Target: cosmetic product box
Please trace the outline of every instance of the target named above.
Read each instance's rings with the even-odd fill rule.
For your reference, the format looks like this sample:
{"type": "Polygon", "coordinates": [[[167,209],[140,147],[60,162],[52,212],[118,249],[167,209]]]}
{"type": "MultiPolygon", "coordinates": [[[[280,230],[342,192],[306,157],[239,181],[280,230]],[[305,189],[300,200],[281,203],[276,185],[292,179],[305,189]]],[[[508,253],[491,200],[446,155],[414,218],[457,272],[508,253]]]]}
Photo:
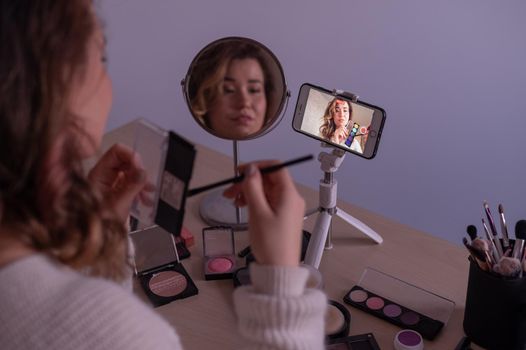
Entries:
{"type": "Polygon", "coordinates": [[[366,268],[357,284],[350,289],[343,298],[344,302],[379,318],[405,329],[411,329],[418,332],[426,339],[433,340],[447,323],[455,307],[455,303],[452,301],[420,288],[394,277],[372,268],[366,268]]]}
{"type": "Polygon", "coordinates": [[[526,278],[505,279],[482,270],[476,263],[469,259],[470,264],[463,325],[464,331],[471,341],[482,347],[492,350],[502,349],[511,350],[526,350],[526,278]]]}
{"type": "Polygon", "coordinates": [[[198,290],[195,284],[180,261],[179,255],[174,236],[159,226],[155,225],[147,228],[131,232],[130,236],[133,247],[133,255],[134,271],[144,292],[153,305],[156,307],[166,304],[175,300],[189,297],[198,294],[198,290]]]}

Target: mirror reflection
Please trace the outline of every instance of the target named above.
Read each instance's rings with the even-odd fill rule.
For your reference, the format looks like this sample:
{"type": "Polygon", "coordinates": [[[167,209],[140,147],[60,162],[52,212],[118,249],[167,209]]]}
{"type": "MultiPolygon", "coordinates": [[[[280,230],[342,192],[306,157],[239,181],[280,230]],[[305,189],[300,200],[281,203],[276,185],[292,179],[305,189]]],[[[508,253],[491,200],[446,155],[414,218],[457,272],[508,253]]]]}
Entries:
{"type": "Polygon", "coordinates": [[[198,53],[191,65],[185,80],[185,96],[191,112],[194,117],[201,126],[214,135],[225,139],[236,140],[245,140],[260,136],[267,132],[278,118],[286,98],[286,89],[283,71],[279,62],[272,52],[260,43],[249,38],[232,37],[217,40],[208,45],[198,53]]]}

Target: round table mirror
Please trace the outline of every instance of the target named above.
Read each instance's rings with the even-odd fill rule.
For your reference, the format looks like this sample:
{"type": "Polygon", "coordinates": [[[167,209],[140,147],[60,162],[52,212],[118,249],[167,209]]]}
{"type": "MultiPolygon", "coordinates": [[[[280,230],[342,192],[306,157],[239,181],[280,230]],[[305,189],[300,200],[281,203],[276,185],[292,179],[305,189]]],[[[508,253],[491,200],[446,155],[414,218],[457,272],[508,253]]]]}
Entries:
{"type": "MultiPolygon", "coordinates": [[[[283,110],[289,97],[281,64],[272,51],[262,44],[252,39],[240,37],[227,37],[212,42],[204,47],[194,58],[182,83],[184,95],[191,114],[199,125],[214,136],[233,141],[234,149],[234,171],[237,171],[238,161],[237,157],[238,141],[254,139],[267,133],[277,125],[283,116],[283,110]]],[[[247,221],[246,214],[235,209],[232,203],[224,198],[220,190],[207,195],[201,203],[201,214],[206,223],[237,226],[243,228],[247,221]]]]}

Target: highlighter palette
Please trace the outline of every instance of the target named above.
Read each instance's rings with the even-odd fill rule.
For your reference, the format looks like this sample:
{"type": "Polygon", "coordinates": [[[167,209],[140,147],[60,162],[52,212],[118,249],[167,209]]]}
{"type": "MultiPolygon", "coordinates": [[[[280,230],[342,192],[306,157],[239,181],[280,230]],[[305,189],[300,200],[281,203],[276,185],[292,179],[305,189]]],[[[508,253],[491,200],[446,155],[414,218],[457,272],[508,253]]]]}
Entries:
{"type": "Polygon", "coordinates": [[[156,307],[169,303],[175,300],[189,297],[198,294],[198,290],[191,278],[180,261],[174,236],[159,226],[154,225],[150,227],[136,231],[130,232],[130,237],[133,245],[133,249],[135,273],[146,295],[153,305],[156,307]]]}
{"type": "Polygon", "coordinates": [[[455,306],[453,302],[376,270],[370,268],[365,270],[359,283],[351,288],[349,292],[344,296],[344,302],[368,313],[405,329],[411,329],[418,332],[425,338],[431,340],[435,338],[447,322],[455,306]]]}

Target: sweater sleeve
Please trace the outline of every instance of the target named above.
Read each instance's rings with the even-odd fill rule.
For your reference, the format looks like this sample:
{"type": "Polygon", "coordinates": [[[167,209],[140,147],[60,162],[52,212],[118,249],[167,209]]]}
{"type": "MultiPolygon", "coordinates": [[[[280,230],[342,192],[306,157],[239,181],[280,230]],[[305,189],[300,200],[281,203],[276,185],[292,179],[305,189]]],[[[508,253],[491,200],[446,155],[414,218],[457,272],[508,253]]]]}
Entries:
{"type": "Polygon", "coordinates": [[[309,271],[300,267],[289,267],[265,266],[254,263],[249,266],[253,285],[238,287],[234,293],[234,303],[238,321],[238,328],[241,335],[246,341],[247,348],[252,349],[324,349],[324,326],[327,303],[326,296],[321,290],[306,288],[309,271]]]}

